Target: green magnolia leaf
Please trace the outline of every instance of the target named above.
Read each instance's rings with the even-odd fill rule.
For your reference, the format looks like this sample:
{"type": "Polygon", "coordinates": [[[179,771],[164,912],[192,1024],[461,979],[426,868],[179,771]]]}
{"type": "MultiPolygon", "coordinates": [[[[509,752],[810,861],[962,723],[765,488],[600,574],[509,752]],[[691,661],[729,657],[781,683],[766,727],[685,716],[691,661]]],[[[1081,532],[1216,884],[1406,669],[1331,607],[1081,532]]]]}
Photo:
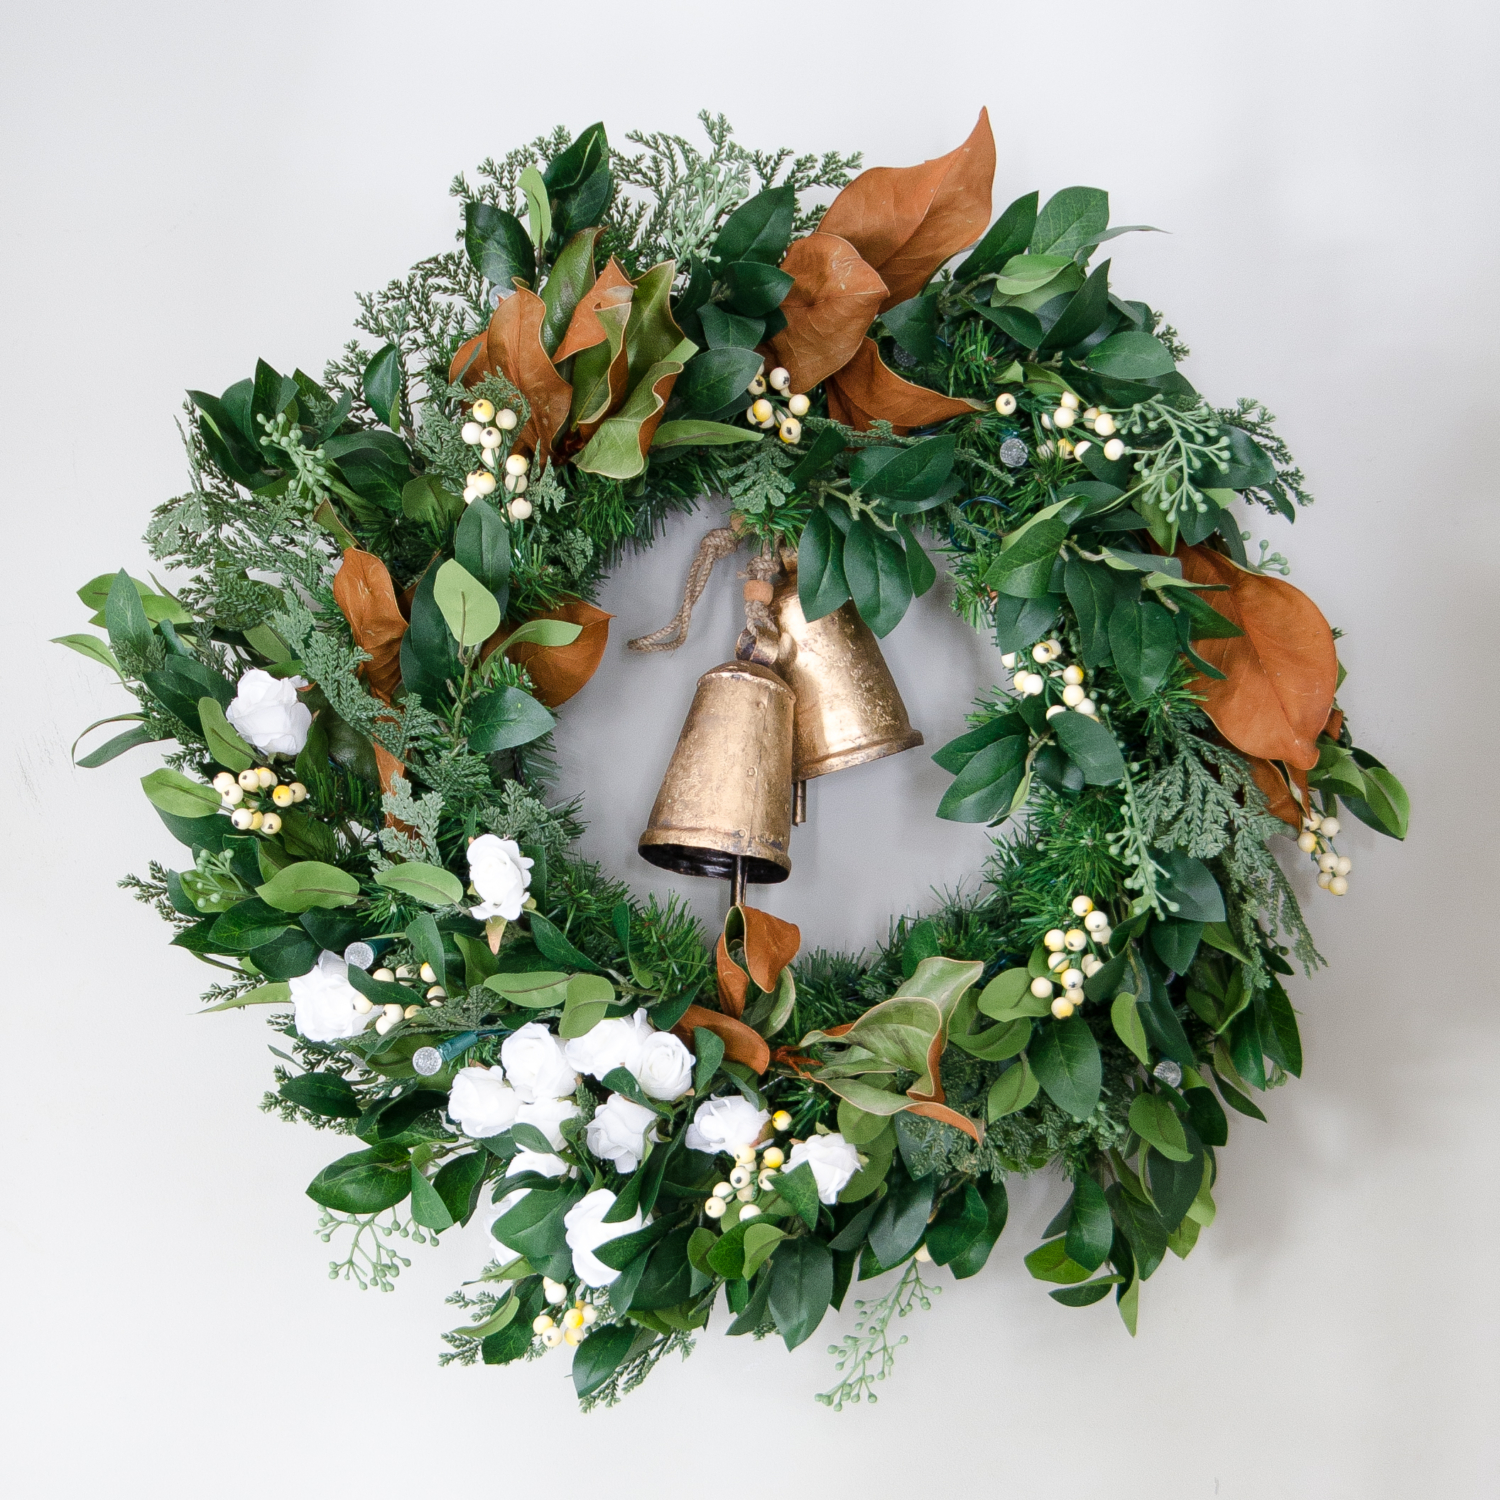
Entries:
{"type": "Polygon", "coordinates": [[[1098,1104],[1102,1082],[1102,1064],[1097,1044],[1086,1022],[1079,1015],[1042,1027],[1028,1049],[1027,1058],[1040,1084],[1057,1106],[1079,1121],[1089,1118],[1098,1104]]]}
{"type": "Polygon", "coordinates": [[[1116,1034],[1129,1050],[1147,1067],[1151,1066],[1150,1052],[1146,1033],[1139,1014],[1135,996],[1127,991],[1116,996],[1111,1007],[1111,1021],[1116,1034]]]}
{"type": "Polygon", "coordinates": [[[620,409],[604,420],[574,462],[581,470],[618,479],[632,479],[644,471],[647,461],[642,451],[641,429],[663,409],[665,398],[658,388],[683,372],[685,362],[694,354],[695,346],[685,339],[675,346],[669,357],[652,364],[643,372],[620,409]]]}
{"type": "Polygon", "coordinates": [[[165,768],[160,768],[141,778],[141,785],[148,798],[161,812],[182,818],[195,819],[205,818],[219,811],[222,798],[214,788],[192,780],[181,773],[165,768]]]}
{"type": "Polygon", "coordinates": [[[363,371],[362,384],[367,404],[379,419],[394,431],[400,432],[400,402],[404,373],[400,347],[395,342],[388,342],[370,360],[363,371]]]}
{"type": "Polygon", "coordinates": [[[520,689],[509,686],[491,690],[473,701],[465,714],[464,723],[470,749],[478,753],[487,754],[529,743],[551,732],[556,723],[553,715],[533,697],[520,689]]]}
{"type": "Polygon", "coordinates": [[[222,708],[216,699],[205,696],[198,701],[198,716],[209,751],[217,762],[236,774],[255,765],[256,756],[253,750],[229,724],[222,708]]]}
{"type": "Polygon", "coordinates": [[[1182,1123],[1169,1101],[1161,1095],[1142,1093],[1132,1102],[1129,1113],[1129,1122],[1133,1130],[1155,1150],[1172,1161],[1188,1161],[1194,1154],[1189,1150],[1182,1123]]]}
{"type": "Polygon", "coordinates": [[[267,905],[281,911],[299,913],[315,909],[328,909],[351,904],[359,899],[359,882],[354,876],[331,865],[315,861],[303,861],[284,867],[269,881],[256,888],[257,894],[267,905]]]}
{"type": "Polygon", "coordinates": [[[462,900],[463,886],[458,877],[445,869],[429,863],[412,861],[378,871],[374,877],[376,884],[436,908],[458,904],[462,900]]]}
{"type": "Polygon", "coordinates": [[[1026,1108],[1037,1096],[1040,1086],[1024,1056],[994,1082],[989,1092],[986,1109],[987,1120],[993,1121],[1026,1108]]]}
{"type": "Polygon", "coordinates": [[[1125,765],[1121,751],[1112,733],[1099,721],[1079,713],[1069,711],[1055,716],[1049,721],[1060,745],[1082,773],[1086,783],[1093,785],[1111,785],[1123,780],[1125,773],[1125,765]]]}
{"type": "Polygon", "coordinates": [[[752,429],[709,420],[684,419],[661,423],[657,428],[651,444],[652,451],[693,446],[718,446],[762,441],[765,434],[752,429]]]}
{"type": "Polygon", "coordinates": [[[450,559],[439,567],[434,584],[433,597],[453,637],[461,647],[480,646],[499,629],[501,621],[500,609],[493,593],[455,559],[450,559]]]}

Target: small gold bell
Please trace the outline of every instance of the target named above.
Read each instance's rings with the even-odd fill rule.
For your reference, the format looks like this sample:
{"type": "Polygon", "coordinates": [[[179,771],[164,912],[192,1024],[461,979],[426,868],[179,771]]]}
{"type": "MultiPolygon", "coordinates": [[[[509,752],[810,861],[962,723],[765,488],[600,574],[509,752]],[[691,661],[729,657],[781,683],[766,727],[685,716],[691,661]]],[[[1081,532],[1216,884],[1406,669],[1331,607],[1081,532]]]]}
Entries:
{"type": "Polygon", "coordinates": [[[785,881],[791,868],[793,693],[776,672],[752,662],[732,661],[703,674],[638,848],[641,856],[657,866],[685,874],[731,879],[738,900],[745,882],[764,884],[785,881]]]}
{"type": "Polygon", "coordinates": [[[923,735],[912,728],[901,697],[875,637],[850,600],[829,615],[808,623],[798,597],[795,558],[782,554],[789,575],[776,589],[770,606],[780,632],[777,669],[795,695],[792,774],[797,783],[923,745],[923,735]]]}

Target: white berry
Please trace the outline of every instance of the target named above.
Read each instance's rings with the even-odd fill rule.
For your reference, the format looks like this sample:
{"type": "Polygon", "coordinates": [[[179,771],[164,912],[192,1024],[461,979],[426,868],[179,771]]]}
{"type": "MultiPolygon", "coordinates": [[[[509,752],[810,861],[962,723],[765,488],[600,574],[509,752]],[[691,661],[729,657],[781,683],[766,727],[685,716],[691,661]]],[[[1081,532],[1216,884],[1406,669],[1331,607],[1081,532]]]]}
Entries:
{"type": "Polygon", "coordinates": [[[1063,691],[1063,702],[1069,707],[1077,707],[1086,696],[1084,689],[1076,684],[1068,684],[1063,691]]]}
{"type": "Polygon", "coordinates": [[[1007,652],[1002,655],[1001,660],[1002,665],[1008,670],[1013,670],[1017,662],[1017,653],[1013,652],[1007,652]]]}
{"type": "Polygon", "coordinates": [[[1072,952],[1082,952],[1088,945],[1088,936],[1086,932],[1080,929],[1075,928],[1069,930],[1065,936],[1065,944],[1067,949],[1072,952]]]}
{"type": "Polygon", "coordinates": [[[1116,431],[1116,421],[1106,412],[1102,412],[1095,418],[1094,427],[1096,434],[1102,437],[1108,437],[1116,431]]]}
{"type": "Polygon", "coordinates": [[[1066,685],[1081,685],[1084,680],[1084,670],[1075,664],[1065,668],[1063,672],[1063,679],[1066,685]]]}
{"type": "Polygon", "coordinates": [[[1016,409],[1017,403],[1016,398],[1012,393],[1003,392],[995,398],[995,409],[999,415],[1011,415],[1016,409]]]}
{"type": "Polygon", "coordinates": [[[1066,429],[1072,426],[1076,419],[1076,412],[1066,407],[1060,407],[1051,414],[1052,423],[1058,428],[1066,429]]]}
{"type": "Polygon", "coordinates": [[[1095,909],[1095,904],[1088,895],[1078,895],[1071,901],[1070,908],[1075,916],[1084,917],[1095,909]]]}
{"type": "Polygon", "coordinates": [[[1348,890],[1348,881],[1343,876],[1335,875],[1330,880],[1328,888],[1331,893],[1337,896],[1344,896],[1348,890]]]}
{"type": "Polygon", "coordinates": [[[801,433],[801,423],[794,417],[787,417],[782,420],[779,427],[778,436],[784,444],[793,445],[800,441],[801,433]]]}
{"type": "Polygon", "coordinates": [[[1352,860],[1348,857],[1340,857],[1337,859],[1335,873],[1339,876],[1346,876],[1352,871],[1352,860]]]}
{"type": "Polygon", "coordinates": [[[1088,912],[1084,919],[1084,926],[1092,935],[1110,926],[1109,919],[1105,912],[1097,909],[1088,912]]]}
{"type": "Polygon", "coordinates": [[[1059,928],[1048,930],[1043,939],[1044,947],[1056,953],[1065,947],[1065,932],[1059,928]]]}
{"type": "Polygon", "coordinates": [[[767,378],[771,388],[779,392],[784,392],[788,390],[791,380],[789,372],[783,367],[778,366],[771,370],[767,378]]]}
{"type": "Polygon", "coordinates": [[[1298,847],[1302,852],[1311,854],[1317,850],[1319,842],[1317,835],[1310,831],[1304,831],[1299,836],[1297,840],[1298,847]]]}
{"type": "Polygon", "coordinates": [[[1094,718],[1097,714],[1097,706],[1091,698],[1086,697],[1077,705],[1076,712],[1094,718]]]}
{"type": "Polygon", "coordinates": [[[1071,999],[1066,996],[1061,996],[1052,1002],[1051,1011],[1055,1019],[1066,1019],[1073,1015],[1075,1007],[1071,999]]]}
{"type": "Polygon", "coordinates": [[[1320,830],[1325,837],[1329,839],[1335,838],[1340,831],[1341,825],[1336,817],[1327,817],[1322,820],[1320,830]]]}
{"type": "Polygon", "coordinates": [[[794,417],[804,417],[810,409],[810,398],[805,394],[798,393],[791,396],[788,401],[788,409],[794,417]]]}
{"type": "Polygon", "coordinates": [[[1104,444],[1103,453],[1104,458],[1111,462],[1118,461],[1123,455],[1125,451],[1125,446],[1122,440],[1118,438],[1113,438],[1104,444]]]}
{"type": "Polygon", "coordinates": [[[524,521],[530,518],[533,513],[533,507],[531,502],[523,497],[519,497],[509,503],[508,510],[509,517],[516,521],[524,521]]]}
{"type": "Polygon", "coordinates": [[[529,467],[529,461],[526,456],[518,453],[512,453],[505,460],[506,473],[517,476],[525,475],[529,467]]]}
{"type": "Polygon", "coordinates": [[[1076,989],[1082,986],[1085,976],[1081,969],[1075,968],[1069,968],[1063,972],[1061,978],[1066,989],[1076,989]]]}
{"type": "Polygon", "coordinates": [[[1054,986],[1049,979],[1038,977],[1033,980],[1030,986],[1030,991],[1033,996],[1039,999],[1048,999],[1054,994],[1054,986]]]}
{"type": "Polygon", "coordinates": [[[518,424],[518,416],[516,412],[507,408],[499,411],[494,420],[496,425],[503,431],[510,431],[515,429],[518,424]]]}
{"type": "Polygon", "coordinates": [[[487,450],[497,449],[503,443],[503,436],[498,428],[492,426],[482,429],[480,437],[481,446],[487,450]]]}

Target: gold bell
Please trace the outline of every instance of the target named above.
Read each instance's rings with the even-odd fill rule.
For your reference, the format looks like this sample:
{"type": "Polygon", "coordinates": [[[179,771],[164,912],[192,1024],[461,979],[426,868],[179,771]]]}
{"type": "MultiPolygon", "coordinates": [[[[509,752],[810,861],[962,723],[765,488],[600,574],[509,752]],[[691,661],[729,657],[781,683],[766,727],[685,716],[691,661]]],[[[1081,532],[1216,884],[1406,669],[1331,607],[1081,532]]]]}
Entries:
{"type": "Polygon", "coordinates": [[[816,621],[808,622],[800,605],[794,556],[782,553],[788,576],[774,592],[771,608],[779,633],[777,670],[795,695],[792,774],[797,783],[923,745],[923,735],[912,728],[905,706],[874,635],[851,601],[816,621]]]}
{"type": "Polygon", "coordinates": [[[756,663],[736,660],[713,668],[699,679],[695,696],[638,847],[642,857],[660,867],[686,874],[731,879],[737,901],[746,882],[767,884],[785,881],[790,870],[794,696],[778,673],[756,663]]]}

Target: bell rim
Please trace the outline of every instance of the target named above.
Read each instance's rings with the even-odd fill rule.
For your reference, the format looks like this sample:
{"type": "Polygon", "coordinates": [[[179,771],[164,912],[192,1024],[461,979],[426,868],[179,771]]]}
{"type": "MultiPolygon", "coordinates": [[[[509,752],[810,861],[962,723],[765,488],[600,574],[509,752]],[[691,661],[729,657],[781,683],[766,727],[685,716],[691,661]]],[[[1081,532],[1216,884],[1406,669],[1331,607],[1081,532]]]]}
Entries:
{"type": "Polygon", "coordinates": [[[725,850],[661,839],[650,839],[644,834],[638,844],[638,855],[654,866],[675,873],[701,878],[730,879],[735,875],[738,859],[744,863],[744,878],[747,884],[777,884],[789,879],[791,867],[790,856],[784,856],[785,863],[757,854],[737,854],[725,850]]]}
{"type": "Polygon", "coordinates": [[[872,745],[867,745],[831,754],[805,764],[794,764],[793,780],[805,781],[894,755],[925,744],[925,738],[921,731],[914,729],[903,735],[896,735],[872,745]]]}

